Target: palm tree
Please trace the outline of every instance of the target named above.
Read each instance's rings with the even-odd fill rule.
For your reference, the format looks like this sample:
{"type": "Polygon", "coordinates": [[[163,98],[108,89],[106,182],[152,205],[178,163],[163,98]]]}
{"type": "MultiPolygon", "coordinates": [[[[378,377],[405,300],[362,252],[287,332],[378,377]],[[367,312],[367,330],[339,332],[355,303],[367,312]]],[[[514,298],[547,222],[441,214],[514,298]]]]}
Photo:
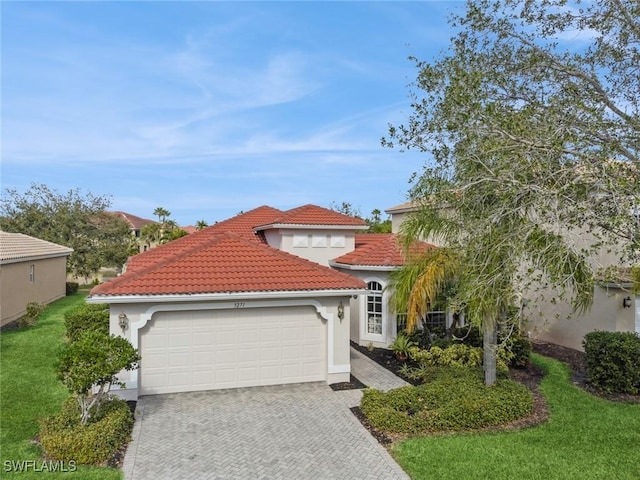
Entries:
{"type": "Polygon", "coordinates": [[[208,223],[204,220],[198,220],[195,225],[196,230],[200,230],[207,227],[208,225],[208,223]]]}
{"type": "Polygon", "coordinates": [[[153,214],[158,217],[159,222],[162,226],[164,228],[166,220],[171,214],[172,213],[162,207],[158,207],[154,210],[153,214]]]}
{"type": "Polygon", "coordinates": [[[446,284],[454,282],[459,273],[459,256],[454,250],[445,248],[427,250],[423,255],[413,258],[399,270],[392,272],[390,276],[390,281],[387,288],[390,292],[390,309],[397,313],[406,313],[407,317],[406,330],[410,333],[417,327],[420,319],[424,318],[428,311],[430,306],[434,304],[437,298],[443,290],[446,284]]]}

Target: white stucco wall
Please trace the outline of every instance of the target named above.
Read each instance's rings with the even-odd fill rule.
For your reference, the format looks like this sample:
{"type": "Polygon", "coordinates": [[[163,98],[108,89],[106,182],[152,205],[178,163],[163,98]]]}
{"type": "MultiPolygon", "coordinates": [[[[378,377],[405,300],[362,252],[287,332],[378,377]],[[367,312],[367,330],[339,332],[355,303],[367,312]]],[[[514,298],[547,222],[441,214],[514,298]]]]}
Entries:
{"type": "Polygon", "coordinates": [[[338,229],[308,229],[277,229],[265,231],[265,238],[270,246],[325,266],[329,266],[329,261],[350,252],[355,249],[355,231],[338,229]]]}
{"type": "Polygon", "coordinates": [[[350,336],[352,341],[363,346],[373,345],[374,347],[387,348],[396,336],[396,323],[395,314],[390,311],[389,306],[389,293],[386,289],[389,281],[389,271],[361,270],[339,270],[361,279],[366,283],[374,281],[380,283],[383,288],[382,302],[383,314],[383,330],[382,335],[376,335],[368,334],[366,330],[367,294],[361,294],[355,299],[351,299],[350,336]]]}

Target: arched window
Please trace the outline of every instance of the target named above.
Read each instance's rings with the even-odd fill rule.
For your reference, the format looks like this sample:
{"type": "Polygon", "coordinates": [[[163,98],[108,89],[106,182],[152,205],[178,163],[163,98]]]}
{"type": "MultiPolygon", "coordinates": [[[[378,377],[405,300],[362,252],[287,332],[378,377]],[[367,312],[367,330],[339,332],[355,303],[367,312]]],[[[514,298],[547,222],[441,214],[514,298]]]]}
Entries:
{"type": "Polygon", "coordinates": [[[372,281],[367,284],[369,292],[367,296],[367,322],[366,326],[368,334],[373,334],[382,335],[382,316],[383,312],[382,307],[382,285],[378,282],[372,281]]]}

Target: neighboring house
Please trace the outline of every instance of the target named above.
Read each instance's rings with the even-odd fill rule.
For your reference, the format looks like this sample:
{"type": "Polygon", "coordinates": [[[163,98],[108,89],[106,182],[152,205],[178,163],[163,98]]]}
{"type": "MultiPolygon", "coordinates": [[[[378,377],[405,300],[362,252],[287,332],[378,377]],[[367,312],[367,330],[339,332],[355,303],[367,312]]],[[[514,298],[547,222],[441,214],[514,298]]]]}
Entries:
{"type": "Polygon", "coordinates": [[[399,233],[400,227],[403,222],[409,214],[418,210],[418,206],[414,201],[410,201],[387,209],[384,212],[391,216],[392,228],[392,233],[399,233]]]}
{"type": "MultiPolygon", "coordinates": [[[[154,220],[146,219],[121,211],[115,211],[111,213],[123,219],[129,226],[131,234],[136,240],[138,247],[138,252],[146,251],[149,247],[141,237],[141,232],[144,226],[156,223],[154,220]]],[[[154,243],[151,247],[156,246],[154,243]]]]}
{"type": "Polygon", "coordinates": [[[182,226],[178,228],[182,230],[183,230],[189,234],[194,233],[198,230],[197,227],[196,227],[192,225],[187,225],[189,226],[182,226]]]}
{"type": "Polygon", "coordinates": [[[31,302],[48,304],[66,295],[66,269],[67,259],[73,250],[69,248],[19,233],[0,232],[0,326],[18,319],[26,313],[26,305],[31,302]]]}
{"type": "MultiPolygon", "coordinates": [[[[583,351],[582,342],[585,334],[595,330],[640,332],[640,295],[634,295],[628,268],[618,268],[620,273],[616,278],[598,281],[595,287],[593,307],[586,313],[571,315],[571,306],[560,300],[551,301],[550,298],[558,294],[549,288],[545,292],[547,300],[524,301],[523,312],[527,321],[525,326],[531,338],[546,341],[583,351]]],[[[400,226],[410,213],[418,210],[419,206],[412,201],[385,210],[392,218],[392,232],[398,233],[400,226]]],[[[617,266],[620,252],[604,250],[593,257],[592,262],[594,269],[617,266]]],[[[597,241],[586,232],[575,232],[565,235],[579,248],[588,247],[597,241]]],[[[439,245],[434,239],[430,239],[431,243],[439,245]]]]}
{"type": "Polygon", "coordinates": [[[127,387],[120,395],[130,398],[140,395],[315,381],[342,382],[350,379],[350,339],[365,345],[370,342],[386,347],[395,336],[395,317],[389,315],[384,291],[389,272],[403,262],[393,234],[362,235],[358,233],[369,228],[363,220],[312,205],[306,205],[286,212],[264,205],[131,258],[122,276],[92,289],[88,302],[110,304],[110,329],[112,334],[124,336],[140,351],[142,358],[138,371],[120,373],[127,387]]]}

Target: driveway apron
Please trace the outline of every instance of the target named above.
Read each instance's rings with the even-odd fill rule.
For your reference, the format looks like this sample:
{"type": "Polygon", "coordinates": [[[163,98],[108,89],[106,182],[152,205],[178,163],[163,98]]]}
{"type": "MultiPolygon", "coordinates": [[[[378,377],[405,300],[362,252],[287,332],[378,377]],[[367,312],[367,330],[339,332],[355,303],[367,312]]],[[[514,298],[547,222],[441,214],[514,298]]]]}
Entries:
{"type": "Polygon", "coordinates": [[[139,397],[134,435],[122,465],[126,480],[191,479],[403,479],[408,478],[387,452],[358,421],[345,403],[324,382],[314,383],[160,395],[139,397]]]}

